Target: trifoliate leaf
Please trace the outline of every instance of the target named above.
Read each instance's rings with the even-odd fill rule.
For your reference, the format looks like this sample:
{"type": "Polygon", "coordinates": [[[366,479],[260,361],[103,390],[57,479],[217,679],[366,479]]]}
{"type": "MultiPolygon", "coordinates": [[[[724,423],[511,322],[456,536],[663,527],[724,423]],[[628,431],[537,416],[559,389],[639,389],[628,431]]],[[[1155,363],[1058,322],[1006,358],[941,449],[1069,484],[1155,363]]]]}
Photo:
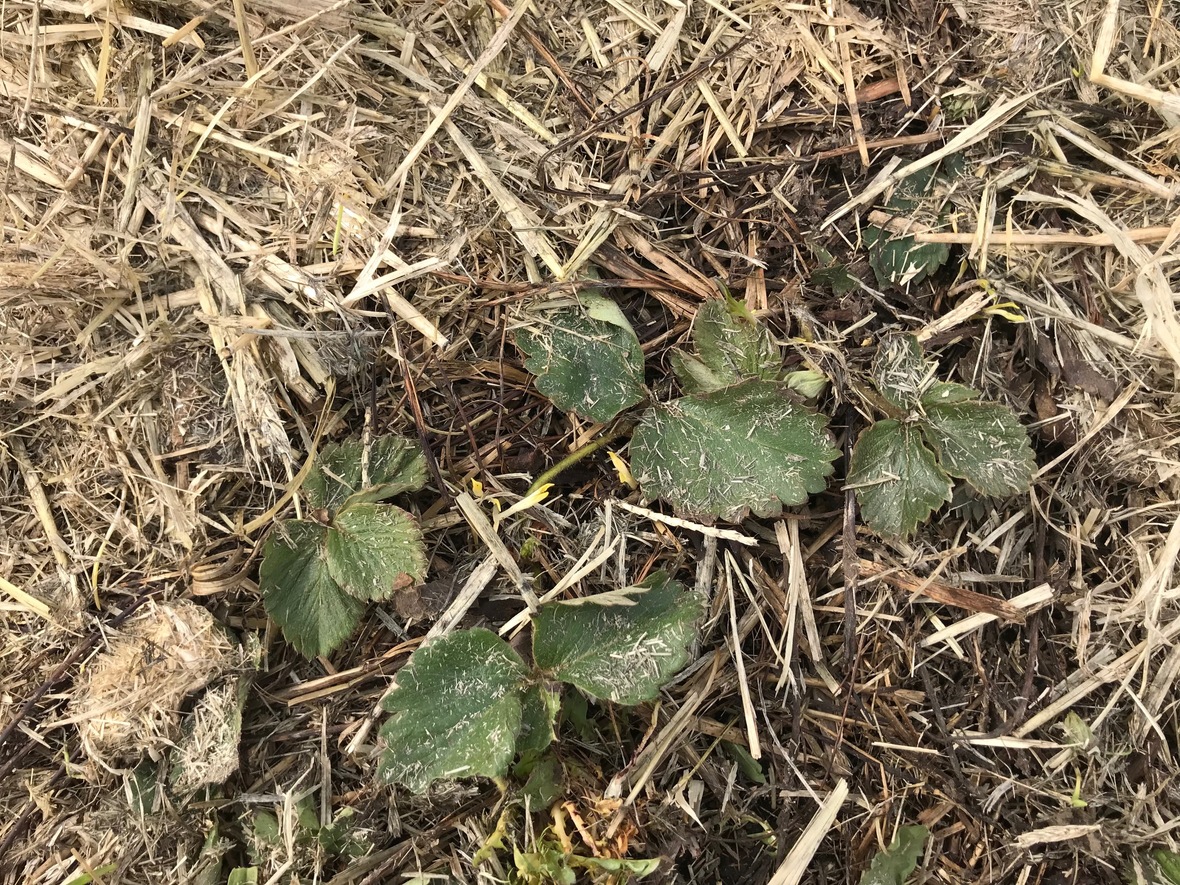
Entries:
{"type": "Polygon", "coordinates": [[[426,465],[418,442],[394,436],[384,436],[372,440],[366,465],[363,441],[358,438],[324,446],[304,484],[304,489],[313,508],[335,509],[345,503],[372,502],[422,488],[426,483],[426,465]]]}
{"type": "MultiPolygon", "coordinates": [[[[715,379],[715,386],[696,388],[704,392],[733,384],[748,378],[775,379],[782,368],[781,353],[767,329],[756,321],[745,307],[732,299],[706,301],[698,310],[693,327],[693,338],[700,360],[715,379]]],[[[692,383],[699,380],[698,374],[694,373],[690,376],[692,383]]]]}
{"type": "Polygon", "coordinates": [[[306,795],[297,801],[294,807],[295,815],[295,832],[297,841],[304,841],[314,837],[320,828],[320,820],[316,802],[310,795],[306,795]]]}
{"type": "Polygon", "coordinates": [[[281,845],[283,838],[282,829],[275,815],[267,810],[255,811],[252,817],[252,835],[254,840],[261,845],[271,847],[281,845]]]}
{"type": "Polygon", "coordinates": [[[364,604],[344,593],[330,575],[327,566],[327,529],[318,523],[301,520],[290,520],[278,527],[267,540],[259,575],[259,584],[267,614],[279,625],[288,642],[308,658],[330,653],[354,631],[364,611],[364,604]]]}
{"type": "Polygon", "coordinates": [[[540,685],[532,685],[523,697],[522,724],[516,747],[519,754],[539,753],[548,747],[555,737],[554,722],[560,707],[560,695],[540,685]]]}
{"type": "Polygon", "coordinates": [[[521,330],[516,341],[526,356],[525,368],[536,375],[536,388],[562,410],[575,412],[598,422],[609,421],[624,409],[643,399],[643,354],[637,336],[621,312],[607,298],[583,296],[584,304],[535,314],[531,328],[521,330]]]}
{"type": "Polygon", "coordinates": [[[952,483],[938,465],[934,455],[924,444],[920,432],[916,427],[888,419],[877,422],[861,433],[853,450],[847,484],[855,489],[862,515],[872,530],[883,536],[906,537],[940,505],[950,500],[952,483]]]}
{"type": "Polygon", "coordinates": [[[739,520],[751,510],[760,516],[777,516],[785,505],[797,505],[826,487],[825,478],[832,473],[831,462],[838,456],[826,428],[826,419],[792,400],[784,385],[754,379],[731,388],[655,406],[644,415],[634,433],[630,448],[633,470],[646,497],[667,499],[679,512],[691,518],[739,520]]]}
{"type": "Polygon", "coordinates": [[[894,839],[886,851],[878,852],[874,857],[869,868],[861,878],[860,885],[902,885],[914,870],[921,855],[929,832],[925,826],[907,826],[899,829],[894,839]]]}
{"type": "Polygon", "coordinates": [[[327,571],[345,593],[362,600],[382,600],[390,598],[396,592],[418,583],[424,578],[427,566],[421,531],[411,515],[397,506],[370,503],[359,503],[346,506],[335,517],[327,535],[327,571]]]}
{"type": "Polygon", "coordinates": [[[1038,467],[1026,432],[1009,408],[995,403],[963,402],[942,403],[925,406],[926,420],[923,424],[926,435],[938,455],[939,463],[947,473],[964,479],[979,492],[986,495],[1013,495],[1027,490],[1038,467]]]}
{"type": "Polygon", "coordinates": [[[902,410],[907,412],[917,404],[936,369],[935,365],[924,358],[922,348],[915,336],[908,334],[895,334],[885,338],[880,342],[872,370],[873,384],[885,399],[902,410]]]}
{"type": "Polygon", "coordinates": [[[379,774],[385,781],[402,783],[415,792],[423,792],[433,780],[478,776],[504,777],[513,756],[516,738],[521,726],[523,686],[528,671],[519,655],[503,640],[484,628],[453,632],[416,651],[397,677],[397,687],[382,704],[392,715],[380,731],[385,744],[379,763],[379,774]]]}
{"type": "Polygon", "coordinates": [[[694,623],[703,611],[700,599],[661,571],[637,586],[645,591],[633,597],[635,605],[617,605],[553,603],[541,607],[534,619],[533,651],[536,666],[552,678],[572,684],[594,696],[630,706],[655,697],[661,687],[688,662],[688,646],[694,635],[694,623]]]}
{"type": "Polygon", "coordinates": [[[165,783],[160,777],[159,764],[147,758],[126,776],[124,784],[130,812],[138,818],[153,814],[156,808],[156,801],[165,783]]]}

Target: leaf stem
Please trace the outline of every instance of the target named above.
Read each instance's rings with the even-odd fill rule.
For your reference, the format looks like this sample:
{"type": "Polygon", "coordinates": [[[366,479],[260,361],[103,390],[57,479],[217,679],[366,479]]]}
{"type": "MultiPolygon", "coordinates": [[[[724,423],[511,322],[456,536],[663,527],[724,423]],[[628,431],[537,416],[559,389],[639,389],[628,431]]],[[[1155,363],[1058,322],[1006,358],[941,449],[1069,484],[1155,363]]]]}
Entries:
{"type": "Polygon", "coordinates": [[[910,416],[907,411],[896,406],[882,395],[868,386],[850,380],[848,386],[855,393],[865,402],[888,417],[904,422],[910,416]]]}
{"type": "Polygon", "coordinates": [[[546,484],[554,481],[558,476],[569,468],[620,437],[629,433],[634,429],[635,421],[629,419],[620,422],[613,428],[595,439],[576,449],[543,472],[531,485],[526,493],[526,497],[546,484]]]}

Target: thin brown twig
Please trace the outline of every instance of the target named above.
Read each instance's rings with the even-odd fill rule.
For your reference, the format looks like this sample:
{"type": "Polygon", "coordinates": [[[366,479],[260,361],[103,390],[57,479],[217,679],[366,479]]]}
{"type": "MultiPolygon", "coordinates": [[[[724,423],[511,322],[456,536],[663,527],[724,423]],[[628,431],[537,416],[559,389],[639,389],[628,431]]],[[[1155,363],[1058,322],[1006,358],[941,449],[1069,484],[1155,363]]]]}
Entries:
{"type": "MultiPolygon", "coordinates": [[[[519,29],[526,39],[570,94],[579,108],[588,119],[593,119],[596,110],[584,96],[581,91],[538,35],[526,25],[522,24],[519,29]]],[[[506,18],[511,14],[511,10],[500,0],[488,0],[489,5],[499,14],[506,18]]]]}
{"type": "Polygon", "coordinates": [[[400,365],[406,390],[406,396],[411,409],[420,444],[432,477],[436,483],[439,494],[450,499],[451,493],[442,475],[428,435],[428,428],[419,398],[412,368],[406,355],[398,331],[395,317],[389,311],[390,329],[395,341],[396,356],[400,365]]]}

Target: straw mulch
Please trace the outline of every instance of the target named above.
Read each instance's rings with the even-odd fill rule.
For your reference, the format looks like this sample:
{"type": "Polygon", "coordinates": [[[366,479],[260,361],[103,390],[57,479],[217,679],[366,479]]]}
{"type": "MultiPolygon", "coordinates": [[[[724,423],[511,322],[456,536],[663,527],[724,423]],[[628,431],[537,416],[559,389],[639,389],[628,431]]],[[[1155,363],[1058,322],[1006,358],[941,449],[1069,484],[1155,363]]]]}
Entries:
{"type": "MultiPolygon", "coordinates": [[[[17,883],[218,881],[251,861],[250,815],[269,809],[284,832],[278,848],[254,857],[262,881],[504,881],[513,852],[559,836],[580,854],[663,858],[652,882],[853,882],[901,824],[930,827],[922,882],[1114,882],[1175,839],[1180,545],[1177,276],[1180,35],[1173,0],[854,0],[636,0],[393,2],[350,0],[5,0],[0,19],[0,880],[17,883]],[[790,365],[820,369],[834,381],[821,403],[839,436],[865,425],[845,380],[864,372],[883,330],[918,330],[947,373],[1012,406],[1030,428],[1041,469],[1030,496],[1002,501],[960,498],[909,543],[884,542],[856,525],[838,483],[784,520],[745,522],[753,547],[639,511],[603,453],[563,473],[550,501],[499,527],[506,551],[549,587],[585,561],[577,593],[667,567],[714,599],[692,667],[653,705],[567,714],[558,751],[567,774],[555,808],[504,817],[504,849],[474,868],[473,856],[502,819],[503,794],[490,782],[461,782],[419,798],[374,782],[372,707],[452,594],[490,550],[458,502],[473,484],[511,504],[540,471],[603,430],[555,410],[534,388],[511,341],[522,308],[572,293],[593,269],[637,328],[657,394],[670,390],[666,351],[684,342],[697,306],[728,287],[785,341],[790,365]],[[432,488],[413,499],[430,541],[431,583],[405,605],[373,608],[353,640],[329,660],[303,661],[266,622],[255,584],[259,546],[276,518],[294,513],[294,491],[314,445],[367,429],[421,438],[431,452],[432,488]],[[250,680],[235,771],[216,789],[135,796],[136,771],[162,766],[203,686],[229,685],[244,671],[250,680]],[[860,233],[871,222],[953,245],[951,264],[922,285],[881,291],[867,266],[860,233]],[[961,155],[965,173],[910,218],[884,213],[891,186],[919,164],[961,155]],[[369,848],[357,859],[296,843],[295,808],[306,797],[322,823],[351,807],[369,848]],[[864,282],[840,297],[809,281],[824,249],[864,282]],[[259,643],[256,667],[190,608],[259,643]],[[142,703],[108,698],[115,654],[142,703]]],[[[524,607],[502,570],[464,621],[501,626],[524,607]]]]}

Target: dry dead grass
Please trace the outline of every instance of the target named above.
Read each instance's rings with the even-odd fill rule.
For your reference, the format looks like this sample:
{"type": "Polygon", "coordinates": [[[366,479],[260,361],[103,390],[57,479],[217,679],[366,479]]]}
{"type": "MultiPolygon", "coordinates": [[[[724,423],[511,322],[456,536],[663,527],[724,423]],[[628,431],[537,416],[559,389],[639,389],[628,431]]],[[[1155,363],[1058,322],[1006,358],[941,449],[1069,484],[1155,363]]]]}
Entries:
{"type": "Polygon", "coordinates": [[[656,706],[600,713],[563,740],[568,804],[509,829],[522,846],[548,823],[584,850],[665,857],[662,882],[848,881],[901,823],[932,828],[924,869],[932,882],[1112,882],[1141,849],[1173,845],[1180,634],[1176,279],[1180,41],[1173,1],[659,0],[468,2],[8,0],[0,6],[0,541],[0,877],[23,883],[184,881],[247,861],[244,820],[270,807],[291,836],[297,797],[310,796],[323,821],[352,806],[373,835],[373,853],[351,863],[284,844],[262,876],[323,873],[334,882],[380,882],[420,872],[476,882],[470,857],[497,823],[500,795],[487,784],[464,784],[418,799],[373,784],[369,712],[396,669],[460,585],[487,585],[465,617],[504,624],[520,609],[513,573],[522,544],[536,545],[528,569],[541,585],[631,578],[659,563],[696,580],[716,602],[697,660],[656,706]],[[951,373],[1011,403],[1033,426],[1042,472],[1027,500],[961,501],[911,544],[883,543],[845,523],[844,497],[835,489],[792,518],[726,536],[605,503],[620,494],[604,460],[568,472],[555,500],[500,528],[499,560],[452,497],[473,478],[509,501],[543,468],[601,431],[555,413],[531,388],[506,330],[519,305],[568,292],[595,265],[634,323],[663,388],[663,355],[722,281],[792,344],[792,358],[829,372],[837,428],[855,418],[841,379],[864,368],[880,329],[920,329],[951,373]],[[329,661],[299,661],[267,626],[253,582],[256,546],[291,497],[316,442],[365,424],[423,437],[449,487],[417,501],[432,540],[432,581],[420,602],[372,614],[352,644],[329,661]],[[151,814],[130,814],[122,769],[85,782],[85,732],[58,726],[104,658],[135,634],[136,610],[190,597],[235,632],[263,634],[266,656],[247,712],[238,773],[209,795],[158,797],[151,814]],[[862,291],[837,299],[807,283],[820,245],[865,272],[858,234],[869,221],[957,245],[961,271],[907,293],[862,291]],[[951,191],[952,232],[881,214],[882,195],[907,172],[959,152],[969,170],[951,191]],[[761,757],[764,785],[741,773],[732,744],[761,757]]]}

